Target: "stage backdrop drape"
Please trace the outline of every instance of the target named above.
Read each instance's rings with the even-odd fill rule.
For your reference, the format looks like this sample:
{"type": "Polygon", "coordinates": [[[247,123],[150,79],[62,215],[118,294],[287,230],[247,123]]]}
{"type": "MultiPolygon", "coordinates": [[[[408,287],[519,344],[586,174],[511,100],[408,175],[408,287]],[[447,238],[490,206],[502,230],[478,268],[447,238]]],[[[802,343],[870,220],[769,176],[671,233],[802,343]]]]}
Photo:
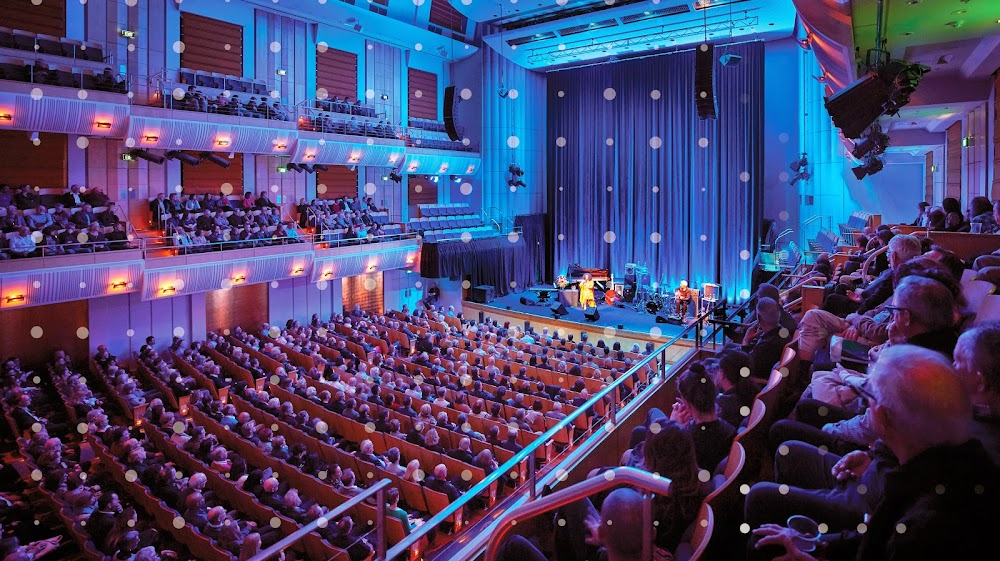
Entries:
{"type": "Polygon", "coordinates": [[[587,267],[610,267],[614,274],[623,276],[626,262],[648,265],[653,280],[674,286],[683,278],[698,286],[706,282],[720,282],[729,300],[747,298],[759,224],[763,153],[764,47],[759,41],[715,50],[716,59],[726,52],[744,57],[738,66],[726,67],[715,61],[718,119],[700,121],[695,108],[694,51],[549,73],[548,78],[548,125],[549,183],[553,252],[557,275],[572,262],[587,267]]]}
{"type": "Polygon", "coordinates": [[[551,263],[548,256],[548,234],[546,230],[548,218],[545,214],[517,215],[514,220],[514,226],[521,229],[521,236],[525,244],[525,255],[532,267],[531,284],[548,284],[551,277],[551,263]]]}
{"type": "Polygon", "coordinates": [[[495,287],[495,295],[502,296],[514,291],[519,292],[530,286],[535,273],[535,267],[523,238],[512,234],[508,236],[474,240],[468,242],[456,241],[433,243],[426,243],[421,246],[420,263],[421,276],[428,278],[469,278],[471,286],[488,285],[495,287]]]}

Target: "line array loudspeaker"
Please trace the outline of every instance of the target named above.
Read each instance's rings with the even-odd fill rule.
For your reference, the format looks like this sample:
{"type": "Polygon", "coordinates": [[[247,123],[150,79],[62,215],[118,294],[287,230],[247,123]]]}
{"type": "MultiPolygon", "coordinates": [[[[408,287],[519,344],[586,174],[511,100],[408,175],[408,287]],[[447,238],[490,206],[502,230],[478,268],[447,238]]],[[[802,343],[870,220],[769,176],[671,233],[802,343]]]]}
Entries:
{"type": "Polygon", "coordinates": [[[444,97],[444,106],[443,104],[445,130],[450,140],[455,141],[461,140],[462,138],[457,129],[454,116],[455,92],[455,86],[449,86],[445,88],[444,97]]]}
{"type": "Polygon", "coordinates": [[[717,115],[717,109],[714,91],[714,65],[715,61],[714,50],[714,45],[710,43],[703,43],[696,49],[695,64],[695,92],[698,117],[702,119],[714,119],[717,115]]]}

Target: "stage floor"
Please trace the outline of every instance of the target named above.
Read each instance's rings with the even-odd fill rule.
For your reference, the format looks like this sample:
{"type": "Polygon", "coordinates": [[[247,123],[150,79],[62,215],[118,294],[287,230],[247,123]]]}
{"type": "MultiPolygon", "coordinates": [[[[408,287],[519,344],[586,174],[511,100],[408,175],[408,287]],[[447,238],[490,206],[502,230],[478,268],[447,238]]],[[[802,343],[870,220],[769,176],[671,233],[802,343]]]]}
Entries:
{"type": "MultiPolygon", "coordinates": [[[[571,308],[567,306],[568,314],[555,320],[548,307],[552,301],[532,306],[521,304],[520,299],[523,295],[536,300],[537,294],[531,290],[496,298],[493,302],[486,304],[479,304],[466,301],[462,303],[465,317],[472,318],[482,310],[484,316],[517,324],[528,321],[535,325],[546,326],[565,329],[572,333],[587,331],[593,341],[597,338],[616,338],[628,341],[629,347],[634,342],[638,342],[642,348],[647,340],[657,345],[665,342],[681,333],[687,325],[677,325],[666,323],[656,323],[656,316],[645,312],[639,312],[633,309],[627,304],[625,308],[618,308],[601,303],[598,307],[600,318],[595,322],[586,321],[583,310],[577,307],[571,308]]],[[[684,338],[694,340],[694,329],[684,338]]],[[[543,285],[536,288],[551,288],[543,285]]],[[[557,297],[556,291],[552,292],[553,297],[557,297]]]]}

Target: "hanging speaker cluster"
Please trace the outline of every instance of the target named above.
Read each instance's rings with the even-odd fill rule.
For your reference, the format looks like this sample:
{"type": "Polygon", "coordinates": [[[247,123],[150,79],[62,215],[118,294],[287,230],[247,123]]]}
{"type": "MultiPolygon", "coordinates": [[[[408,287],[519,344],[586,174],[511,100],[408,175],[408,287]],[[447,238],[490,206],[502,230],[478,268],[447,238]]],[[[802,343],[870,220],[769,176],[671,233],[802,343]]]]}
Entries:
{"type": "Polygon", "coordinates": [[[463,138],[459,133],[456,125],[454,116],[455,94],[455,86],[449,86],[445,88],[444,97],[444,118],[445,130],[450,140],[454,141],[458,141],[463,138]]]}
{"type": "Polygon", "coordinates": [[[707,42],[697,46],[695,60],[695,92],[698,117],[702,119],[714,119],[718,116],[714,88],[714,64],[715,60],[714,45],[707,42]]]}

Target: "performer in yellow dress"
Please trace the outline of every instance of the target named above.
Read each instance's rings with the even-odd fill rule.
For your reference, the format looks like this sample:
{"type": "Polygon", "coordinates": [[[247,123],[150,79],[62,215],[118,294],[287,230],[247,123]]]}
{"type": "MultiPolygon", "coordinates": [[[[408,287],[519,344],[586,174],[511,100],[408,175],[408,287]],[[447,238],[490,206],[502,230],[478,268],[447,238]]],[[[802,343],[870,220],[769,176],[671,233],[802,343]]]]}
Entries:
{"type": "Polygon", "coordinates": [[[581,307],[585,309],[588,307],[596,307],[596,302],[594,294],[594,282],[591,274],[585,273],[579,284],[579,295],[581,307]]]}

